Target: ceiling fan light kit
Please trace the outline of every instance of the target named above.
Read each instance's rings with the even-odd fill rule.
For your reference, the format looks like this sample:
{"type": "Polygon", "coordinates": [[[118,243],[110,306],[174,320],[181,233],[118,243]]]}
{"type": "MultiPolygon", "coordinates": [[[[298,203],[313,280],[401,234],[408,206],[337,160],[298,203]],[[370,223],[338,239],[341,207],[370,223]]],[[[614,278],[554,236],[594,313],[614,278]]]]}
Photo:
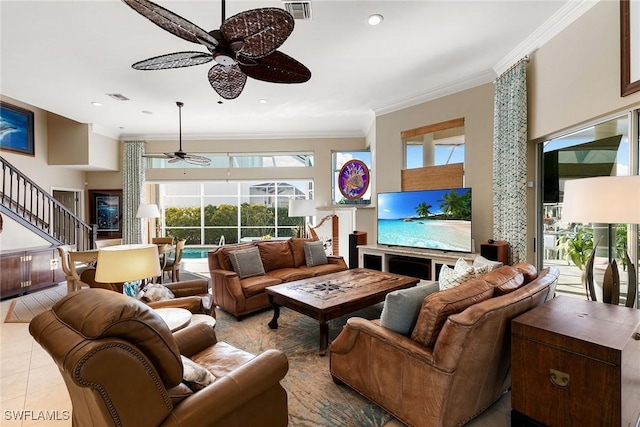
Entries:
{"type": "Polygon", "coordinates": [[[262,8],[241,12],[225,20],[225,0],[222,0],[222,24],[219,30],[206,31],[198,26],[150,0],[121,0],[149,20],[163,29],[185,40],[204,46],[209,52],[187,51],[172,53],[154,57],[134,63],[132,67],[137,70],[159,70],[194,66],[214,61],[215,65],[209,70],[208,79],[212,87],[224,99],[236,99],[245,87],[247,76],[259,80],[275,83],[303,83],[311,78],[311,71],[301,63],[277,50],[294,30],[294,18],[287,11],[277,8],[262,8]]]}

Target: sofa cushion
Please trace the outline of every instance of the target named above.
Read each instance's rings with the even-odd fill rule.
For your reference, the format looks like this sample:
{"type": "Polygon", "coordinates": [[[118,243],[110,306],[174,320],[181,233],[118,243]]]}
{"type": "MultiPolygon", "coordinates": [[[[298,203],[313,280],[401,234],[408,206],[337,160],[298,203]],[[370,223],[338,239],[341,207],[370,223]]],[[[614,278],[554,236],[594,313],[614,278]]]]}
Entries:
{"type": "Polygon", "coordinates": [[[328,263],[328,264],[319,265],[311,267],[300,267],[299,269],[306,272],[306,274],[310,274],[312,278],[313,277],[319,276],[332,273],[343,271],[348,269],[339,264],[328,263]]]}
{"type": "Polygon", "coordinates": [[[327,264],[328,262],[326,254],[323,243],[318,240],[317,241],[307,242],[304,243],[304,248],[306,264],[307,267],[310,267],[327,264]]]}
{"type": "Polygon", "coordinates": [[[306,261],[304,249],[304,243],[314,241],[314,239],[308,238],[293,238],[288,240],[289,245],[290,245],[294,261],[294,268],[300,267],[306,265],[306,261]]]}
{"type": "Polygon", "coordinates": [[[283,280],[264,274],[266,275],[255,276],[243,279],[240,280],[242,291],[245,297],[248,298],[261,294],[265,292],[266,287],[280,284],[283,280]]]}
{"type": "Polygon", "coordinates": [[[522,263],[517,263],[512,266],[520,271],[524,277],[524,284],[530,283],[532,281],[538,276],[538,272],[535,266],[525,262],[520,262],[522,263]]]}
{"type": "Polygon", "coordinates": [[[422,303],[426,296],[438,291],[438,285],[435,281],[428,284],[420,285],[406,289],[402,289],[391,292],[386,295],[380,319],[380,325],[386,328],[406,336],[410,336],[416,322],[422,303]]]}
{"type": "Polygon", "coordinates": [[[483,279],[494,287],[496,296],[507,294],[521,287],[524,283],[524,275],[517,269],[511,266],[503,266],[484,275],[483,279]]]}
{"type": "Polygon", "coordinates": [[[263,275],[266,273],[260,256],[260,252],[256,246],[251,248],[232,251],[229,252],[229,257],[234,270],[241,279],[254,276],[263,275]]]}
{"type": "Polygon", "coordinates": [[[247,244],[241,244],[225,246],[221,248],[217,251],[218,261],[221,269],[230,271],[234,270],[229,257],[229,253],[236,250],[240,250],[247,249],[251,248],[255,246],[252,242],[247,244]]]}
{"type": "Polygon", "coordinates": [[[265,271],[270,271],[283,268],[290,268],[294,267],[293,255],[288,241],[284,240],[276,240],[274,241],[261,241],[256,244],[259,250],[262,261],[265,271]]]}
{"type": "Polygon", "coordinates": [[[448,316],[464,311],[467,308],[474,304],[488,299],[492,297],[494,291],[493,286],[481,279],[473,279],[458,286],[434,293],[426,297],[423,302],[414,328],[411,335],[412,339],[428,347],[433,347],[440,332],[448,316]]]}
{"type": "Polygon", "coordinates": [[[300,280],[312,277],[312,273],[306,269],[300,268],[283,268],[266,272],[267,276],[274,277],[284,282],[288,282],[298,280],[300,280]]]}

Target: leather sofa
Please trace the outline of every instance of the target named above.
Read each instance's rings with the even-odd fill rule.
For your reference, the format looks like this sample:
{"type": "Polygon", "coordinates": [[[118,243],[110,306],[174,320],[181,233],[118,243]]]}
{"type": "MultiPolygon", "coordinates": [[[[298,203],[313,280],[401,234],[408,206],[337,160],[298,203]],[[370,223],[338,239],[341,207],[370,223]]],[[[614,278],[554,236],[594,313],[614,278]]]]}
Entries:
{"type": "Polygon", "coordinates": [[[510,324],[512,319],[542,303],[553,295],[559,272],[555,266],[538,272],[530,264],[516,264],[499,268],[481,277],[467,281],[456,287],[433,293],[424,298],[414,327],[409,337],[381,326],[379,320],[371,321],[356,317],[350,318],[339,335],[330,346],[330,370],[335,383],[344,383],[383,408],[408,426],[442,427],[463,425],[479,414],[502,396],[510,387],[511,350],[510,345],[510,324]]]}
{"type": "Polygon", "coordinates": [[[268,350],[256,356],[217,340],[213,325],[209,323],[199,323],[172,334],[162,319],[149,307],[134,298],[103,289],[89,289],[67,295],[50,309],[34,317],[29,326],[30,333],[55,361],[65,381],[72,403],[72,425],[86,427],[107,427],[112,426],[137,427],[254,426],[275,427],[286,426],[288,421],[287,393],[280,383],[288,371],[288,360],[280,350],[268,350]],[[196,388],[184,381],[187,361],[182,361],[182,355],[213,375],[214,381],[205,386],[196,388]]]}
{"type": "Polygon", "coordinates": [[[260,241],[243,244],[227,245],[216,248],[208,253],[208,259],[214,303],[222,309],[235,316],[239,320],[244,315],[266,308],[270,306],[266,292],[266,287],[288,282],[341,271],[349,269],[341,256],[327,256],[327,264],[307,267],[305,255],[304,243],[313,241],[313,239],[293,238],[286,240],[274,240],[260,241]],[[235,272],[231,262],[229,252],[254,248],[258,248],[265,274],[250,277],[242,278],[235,272]]]}

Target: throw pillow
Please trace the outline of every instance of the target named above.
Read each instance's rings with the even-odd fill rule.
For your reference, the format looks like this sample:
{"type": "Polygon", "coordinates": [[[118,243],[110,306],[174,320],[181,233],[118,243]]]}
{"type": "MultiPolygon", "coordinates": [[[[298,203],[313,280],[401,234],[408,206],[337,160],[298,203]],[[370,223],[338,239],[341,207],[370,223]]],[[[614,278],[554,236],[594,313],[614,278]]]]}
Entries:
{"type": "Polygon", "coordinates": [[[312,267],[314,266],[328,264],[328,260],[326,254],[322,241],[318,240],[317,241],[307,242],[304,243],[304,247],[305,257],[307,267],[312,267]]]}
{"type": "Polygon", "coordinates": [[[197,392],[215,381],[215,377],[208,370],[185,356],[181,355],[183,367],[183,381],[192,391],[197,392]]]}
{"type": "Polygon", "coordinates": [[[494,291],[493,286],[481,279],[476,279],[468,281],[462,285],[439,292],[434,293],[425,298],[422,304],[414,330],[412,331],[411,338],[425,346],[433,347],[442,328],[450,315],[462,312],[469,307],[477,303],[488,299],[492,297],[494,291]]]}
{"type": "Polygon", "coordinates": [[[475,278],[475,270],[471,267],[464,268],[457,262],[455,267],[453,269],[443,264],[438,277],[439,287],[440,290],[448,289],[459,285],[467,281],[475,278]]]}
{"type": "Polygon", "coordinates": [[[491,271],[504,265],[502,264],[504,263],[497,261],[493,261],[486,258],[480,255],[479,255],[474,258],[473,265],[473,267],[477,267],[476,268],[484,266],[488,266],[488,270],[491,271]]]}
{"type": "Polygon", "coordinates": [[[229,252],[229,258],[235,271],[241,279],[266,274],[260,256],[259,249],[256,247],[251,247],[253,248],[237,250],[229,252]]]}
{"type": "Polygon", "coordinates": [[[386,295],[380,319],[380,325],[384,327],[392,330],[405,336],[410,336],[415,324],[423,301],[426,297],[434,292],[438,291],[438,285],[436,281],[431,283],[394,291],[386,295]]]}
{"type": "Polygon", "coordinates": [[[147,284],[142,290],[140,295],[140,299],[147,302],[151,302],[167,300],[176,298],[170,289],[160,284],[147,284]]]}

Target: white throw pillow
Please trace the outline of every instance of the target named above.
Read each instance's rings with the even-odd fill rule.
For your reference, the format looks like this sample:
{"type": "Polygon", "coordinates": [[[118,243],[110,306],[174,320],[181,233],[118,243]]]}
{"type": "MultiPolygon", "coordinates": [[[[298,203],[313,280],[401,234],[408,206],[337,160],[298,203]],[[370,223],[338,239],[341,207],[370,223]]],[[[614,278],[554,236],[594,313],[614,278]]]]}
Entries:
{"type": "Polygon", "coordinates": [[[476,267],[469,265],[463,258],[459,258],[456,262],[453,269],[445,265],[441,269],[439,277],[439,284],[440,290],[451,288],[457,286],[466,281],[477,278],[480,278],[491,270],[488,265],[484,265],[476,267]]]}
{"type": "Polygon", "coordinates": [[[491,271],[495,269],[503,266],[503,263],[498,261],[493,261],[486,258],[480,255],[479,255],[477,256],[476,256],[473,262],[473,266],[475,267],[488,266],[488,270],[491,271]]]}

